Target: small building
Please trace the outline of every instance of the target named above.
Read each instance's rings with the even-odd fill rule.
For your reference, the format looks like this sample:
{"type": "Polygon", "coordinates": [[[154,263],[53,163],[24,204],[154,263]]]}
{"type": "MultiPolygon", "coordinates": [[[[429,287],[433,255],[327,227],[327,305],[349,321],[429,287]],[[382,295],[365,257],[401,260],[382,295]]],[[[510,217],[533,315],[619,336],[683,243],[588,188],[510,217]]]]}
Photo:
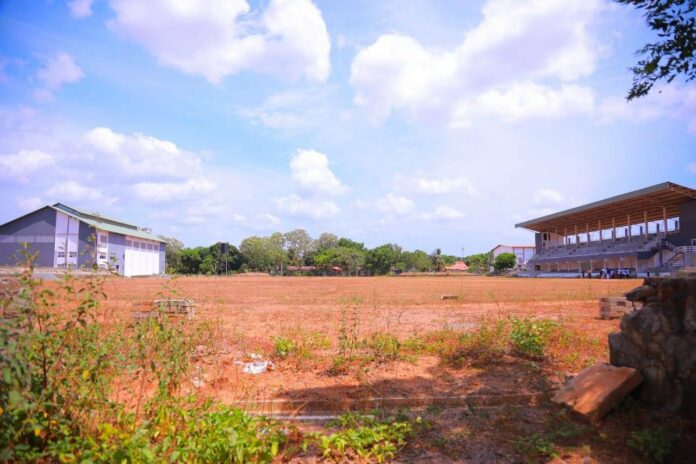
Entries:
{"type": "Polygon", "coordinates": [[[517,259],[515,269],[522,270],[526,269],[528,261],[534,256],[536,248],[534,245],[509,245],[499,244],[490,251],[492,260],[490,264],[491,268],[496,257],[503,253],[511,253],[515,255],[517,259]]]}
{"type": "Polygon", "coordinates": [[[110,268],[118,274],[129,276],[162,274],[165,270],[165,242],[137,226],[122,221],[77,209],[60,203],[51,206],[47,206],[0,225],[0,265],[11,266],[21,264],[23,260],[22,252],[23,244],[27,244],[31,253],[39,253],[34,264],[38,267],[66,268],[86,268],[97,264],[100,269],[110,268]]]}
{"type": "Polygon", "coordinates": [[[469,266],[463,261],[459,260],[452,265],[448,266],[445,267],[446,272],[466,272],[469,270],[469,266]]]}

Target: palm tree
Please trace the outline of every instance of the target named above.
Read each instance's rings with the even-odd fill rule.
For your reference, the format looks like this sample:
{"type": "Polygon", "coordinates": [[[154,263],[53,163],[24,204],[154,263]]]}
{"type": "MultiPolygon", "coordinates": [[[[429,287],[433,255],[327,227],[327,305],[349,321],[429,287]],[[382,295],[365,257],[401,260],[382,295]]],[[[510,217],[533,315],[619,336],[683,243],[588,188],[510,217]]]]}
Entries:
{"type": "Polygon", "coordinates": [[[442,259],[441,253],[441,249],[437,248],[431,255],[431,261],[436,272],[443,270],[444,266],[442,259]]]}

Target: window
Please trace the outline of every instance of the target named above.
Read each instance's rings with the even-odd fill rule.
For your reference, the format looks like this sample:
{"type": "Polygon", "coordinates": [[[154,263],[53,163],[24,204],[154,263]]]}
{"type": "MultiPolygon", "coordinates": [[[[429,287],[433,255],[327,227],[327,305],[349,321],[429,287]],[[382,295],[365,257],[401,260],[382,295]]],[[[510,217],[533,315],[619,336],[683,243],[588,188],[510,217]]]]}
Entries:
{"type": "Polygon", "coordinates": [[[102,260],[106,260],[107,255],[105,254],[107,253],[99,253],[99,259],[102,260]]]}
{"type": "Polygon", "coordinates": [[[73,251],[70,251],[68,255],[69,258],[75,258],[77,256],[77,252],[73,251]]]}
{"type": "Polygon", "coordinates": [[[58,257],[61,258],[65,258],[66,255],[64,251],[59,251],[57,254],[58,257]]]}
{"type": "Polygon", "coordinates": [[[108,236],[104,234],[100,234],[99,237],[99,242],[104,244],[108,243],[108,236]]]}
{"type": "Polygon", "coordinates": [[[133,242],[129,240],[125,240],[127,241],[125,242],[127,247],[131,247],[133,246],[133,242]]]}

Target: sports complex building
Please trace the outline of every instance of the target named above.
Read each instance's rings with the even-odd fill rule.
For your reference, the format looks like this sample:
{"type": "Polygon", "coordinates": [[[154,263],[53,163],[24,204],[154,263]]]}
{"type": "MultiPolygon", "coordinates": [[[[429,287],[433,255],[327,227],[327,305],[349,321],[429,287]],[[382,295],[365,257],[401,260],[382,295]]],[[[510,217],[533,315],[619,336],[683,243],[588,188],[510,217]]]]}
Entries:
{"type": "Polygon", "coordinates": [[[696,267],[696,190],[670,182],[666,182],[520,223],[515,226],[535,232],[535,253],[526,266],[529,275],[557,275],[576,276],[582,273],[595,272],[605,269],[627,272],[634,276],[670,274],[678,270],[696,267]]]}
{"type": "Polygon", "coordinates": [[[163,274],[165,269],[165,245],[164,241],[137,226],[115,219],[56,203],[51,206],[46,206],[4,224],[0,225],[0,265],[14,266],[23,263],[23,246],[27,244],[30,253],[39,253],[33,265],[39,267],[68,268],[92,267],[95,263],[101,268],[109,268],[124,276],[163,274]]]}

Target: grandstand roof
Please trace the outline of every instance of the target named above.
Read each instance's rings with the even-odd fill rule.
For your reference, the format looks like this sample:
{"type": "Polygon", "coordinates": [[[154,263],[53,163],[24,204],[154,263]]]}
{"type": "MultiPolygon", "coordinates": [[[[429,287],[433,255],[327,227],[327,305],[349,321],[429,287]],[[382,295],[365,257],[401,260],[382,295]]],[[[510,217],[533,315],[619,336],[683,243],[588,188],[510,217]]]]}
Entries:
{"type": "Polygon", "coordinates": [[[569,234],[576,226],[585,233],[585,227],[589,224],[589,231],[598,231],[600,221],[603,229],[611,227],[613,218],[617,227],[624,227],[628,225],[626,216],[630,216],[631,224],[641,224],[647,211],[647,221],[654,221],[663,219],[663,207],[667,208],[667,217],[673,217],[679,215],[679,205],[692,200],[696,200],[696,190],[670,182],[666,182],[605,199],[517,224],[515,227],[524,228],[538,232],[562,232],[565,228],[569,234]]]}

